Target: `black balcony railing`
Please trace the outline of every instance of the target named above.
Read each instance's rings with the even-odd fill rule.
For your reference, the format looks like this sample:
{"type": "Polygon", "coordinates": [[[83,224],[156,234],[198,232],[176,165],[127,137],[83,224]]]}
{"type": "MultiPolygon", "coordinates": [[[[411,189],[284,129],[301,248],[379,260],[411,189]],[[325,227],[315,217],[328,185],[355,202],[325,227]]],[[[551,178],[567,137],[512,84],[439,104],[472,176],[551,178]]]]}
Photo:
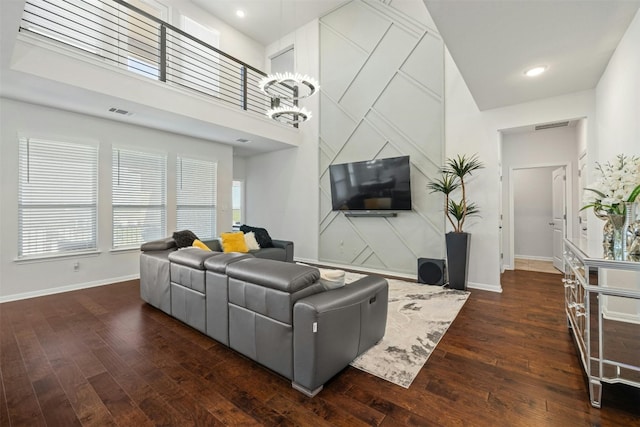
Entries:
{"type": "MultiPolygon", "coordinates": [[[[260,91],[258,85],[265,73],[245,63],[151,14],[122,0],[27,0],[19,30],[32,32],[72,47],[115,66],[161,82],[180,87],[211,97],[252,113],[263,114],[272,106],[273,100],[260,91]]],[[[295,88],[281,84],[277,90],[282,96],[290,95],[295,88]]],[[[291,102],[281,98],[281,105],[291,102]]]]}

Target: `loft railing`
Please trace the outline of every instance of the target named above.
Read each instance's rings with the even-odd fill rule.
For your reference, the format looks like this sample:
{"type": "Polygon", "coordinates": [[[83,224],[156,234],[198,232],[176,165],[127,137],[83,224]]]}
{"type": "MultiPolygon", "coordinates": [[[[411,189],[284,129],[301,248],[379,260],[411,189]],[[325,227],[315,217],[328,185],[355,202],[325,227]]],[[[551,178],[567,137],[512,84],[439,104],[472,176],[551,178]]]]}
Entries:
{"type": "MultiPolygon", "coordinates": [[[[266,74],[207,43],[167,23],[150,13],[120,0],[27,0],[19,30],[32,32],[72,47],[108,63],[151,79],[209,96],[252,113],[263,114],[275,101],[285,105],[291,101],[271,99],[259,90],[258,83],[266,74]]],[[[290,95],[296,88],[280,85],[277,90],[283,96],[290,95]]]]}

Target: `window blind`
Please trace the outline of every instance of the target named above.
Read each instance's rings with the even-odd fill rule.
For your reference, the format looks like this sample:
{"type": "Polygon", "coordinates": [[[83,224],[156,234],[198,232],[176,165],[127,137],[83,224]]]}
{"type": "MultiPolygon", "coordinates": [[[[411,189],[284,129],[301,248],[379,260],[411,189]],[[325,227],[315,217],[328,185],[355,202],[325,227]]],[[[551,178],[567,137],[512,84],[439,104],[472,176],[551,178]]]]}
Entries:
{"type": "Polygon", "coordinates": [[[92,145],[28,138],[20,138],[19,143],[19,165],[18,202],[19,217],[18,234],[19,256],[23,257],[54,254],[97,249],[97,146],[92,145]]]}
{"type": "Polygon", "coordinates": [[[217,173],[217,163],[210,161],[181,157],[177,157],[177,230],[190,229],[201,239],[207,240],[212,239],[216,236],[216,215],[217,185],[216,181],[217,173]]]}
{"type": "Polygon", "coordinates": [[[112,242],[113,248],[137,247],[143,242],[163,238],[166,232],[166,155],[118,148],[114,148],[112,154],[112,242]]]}

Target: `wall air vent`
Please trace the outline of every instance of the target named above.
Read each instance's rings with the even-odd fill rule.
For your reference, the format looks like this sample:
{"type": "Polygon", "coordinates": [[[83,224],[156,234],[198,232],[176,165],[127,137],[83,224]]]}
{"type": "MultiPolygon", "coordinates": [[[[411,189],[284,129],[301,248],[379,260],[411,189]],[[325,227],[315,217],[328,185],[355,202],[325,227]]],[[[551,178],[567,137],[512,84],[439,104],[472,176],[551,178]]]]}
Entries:
{"type": "Polygon", "coordinates": [[[236,142],[237,142],[241,143],[246,144],[251,142],[251,140],[246,139],[242,138],[238,138],[237,140],[236,138],[236,142]]]}
{"type": "Polygon", "coordinates": [[[113,107],[109,108],[110,113],[111,112],[122,115],[130,116],[134,113],[132,113],[126,110],[115,107],[113,107]]]}
{"type": "Polygon", "coordinates": [[[541,130],[547,129],[560,127],[564,127],[568,126],[569,122],[567,121],[562,121],[564,122],[547,123],[549,124],[536,125],[535,128],[536,131],[541,130]]]}

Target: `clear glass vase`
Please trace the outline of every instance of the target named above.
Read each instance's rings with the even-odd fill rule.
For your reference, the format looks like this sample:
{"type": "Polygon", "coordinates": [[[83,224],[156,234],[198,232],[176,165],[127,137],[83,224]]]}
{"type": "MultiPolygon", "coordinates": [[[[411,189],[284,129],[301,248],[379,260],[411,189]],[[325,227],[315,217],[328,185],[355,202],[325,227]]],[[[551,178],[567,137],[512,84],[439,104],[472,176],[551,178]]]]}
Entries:
{"type": "Polygon", "coordinates": [[[627,250],[627,230],[626,215],[614,214],[608,214],[608,219],[611,225],[611,255],[614,260],[623,260],[626,258],[627,250]]]}

